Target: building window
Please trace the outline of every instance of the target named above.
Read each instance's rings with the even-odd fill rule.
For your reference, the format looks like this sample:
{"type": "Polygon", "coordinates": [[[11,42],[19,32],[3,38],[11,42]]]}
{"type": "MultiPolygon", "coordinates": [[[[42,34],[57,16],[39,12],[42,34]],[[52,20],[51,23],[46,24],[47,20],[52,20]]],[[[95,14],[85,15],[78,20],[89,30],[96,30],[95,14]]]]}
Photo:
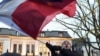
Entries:
{"type": "Polygon", "coordinates": [[[18,52],[21,53],[22,53],[22,44],[19,44],[19,47],[18,52]]]}
{"type": "Polygon", "coordinates": [[[14,44],[13,47],[13,52],[17,52],[17,44],[14,44]]]}
{"type": "Polygon", "coordinates": [[[34,53],[34,44],[32,44],[31,47],[31,53],[34,53]]]}
{"type": "Polygon", "coordinates": [[[2,53],[3,49],[3,44],[4,43],[0,42],[0,55],[2,53]]]}
{"type": "Polygon", "coordinates": [[[44,37],[45,35],[45,33],[43,31],[41,34],[41,37],[44,37]]]}
{"type": "Polygon", "coordinates": [[[61,32],[59,32],[59,36],[62,37],[63,35],[63,33],[61,32]]]}
{"type": "Polygon", "coordinates": [[[26,53],[29,53],[30,51],[30,45],[28,43],[26,46],[26,53]]]}
{"type": "Polygon", "coordinates": [[[39,46],[39,52],[42,52],[42,48],[43,50],[41,43],[39,46]]]}
{"type": "Polygon", "coordinates": [[[39,46],[39,52],[40,56],[42,55],[47,56],[48,54],[48,49],[45,45],[41,44],[39,46]]]}

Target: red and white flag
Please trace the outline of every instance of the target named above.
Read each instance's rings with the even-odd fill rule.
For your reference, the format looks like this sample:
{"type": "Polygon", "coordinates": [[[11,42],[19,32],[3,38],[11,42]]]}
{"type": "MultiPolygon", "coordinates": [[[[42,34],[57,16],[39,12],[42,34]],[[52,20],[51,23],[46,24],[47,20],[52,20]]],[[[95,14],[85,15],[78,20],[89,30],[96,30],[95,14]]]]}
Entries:
{"type": "Polygon", "coordinates": [[[36,39],[38,34],[43,28],[46,24],[47,24],[52,20],[54,16],[60,13],[62,13],[70,17],[73,17],[75,15],[76,7],[76,0],[10,0],[4,3],[1,3],[0,6],[0,21],[1,21],[13,27],[13,28],[17,28],[15,27],[14,26],[14,22],[15,24],[18,28],[17,30],[21,29],[19,30],[21,30],[33,38],[36,39]],[[9,22],[12,22],[10,25],[9,22]],[[9,21],[6,21],[7,20],[9,21]]]}

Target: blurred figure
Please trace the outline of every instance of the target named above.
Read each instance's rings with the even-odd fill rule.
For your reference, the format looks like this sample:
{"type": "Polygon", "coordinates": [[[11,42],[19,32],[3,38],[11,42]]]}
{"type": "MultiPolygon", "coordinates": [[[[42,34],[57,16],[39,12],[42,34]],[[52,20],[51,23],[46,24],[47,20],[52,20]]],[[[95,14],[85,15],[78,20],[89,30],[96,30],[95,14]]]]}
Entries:
{"type": "Polygon", "coordinates": [[[53,45],[47,42],[46,45],[51,52],[51,56],[79,56],[81,55],[77,55],[72,51],[71,50],[71,45],[69,41],[65,41],[60,45],[62,46],[53,45]]]}
{"type": "Polygon", "coordinates": [[[71,45],[69,41],[64,41],[61,45],[62,48],[67,49],[71,49],[71,45]]]}

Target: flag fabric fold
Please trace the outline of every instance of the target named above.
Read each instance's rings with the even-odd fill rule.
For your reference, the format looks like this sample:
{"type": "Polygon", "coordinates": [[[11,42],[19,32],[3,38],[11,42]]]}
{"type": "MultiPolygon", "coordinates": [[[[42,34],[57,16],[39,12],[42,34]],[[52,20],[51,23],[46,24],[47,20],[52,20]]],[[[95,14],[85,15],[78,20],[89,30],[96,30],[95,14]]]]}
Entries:
{"type": "Polygon", "coordinates": [[[2,16],[6,17],[5,16],[9,17],[9,19],[10,19],[14,22],[15,22],[18,27],[22,29],[21,30],[30,36],[35,39],[37,39],[37,37],[39,33],[43,28],[46,24],[47,24],[52,20],[54,16],[60,13],[62,13],[70,17],[73,17],[75,15],[76,7],[76,0],[54,0],[56,1],[50,0],[20,0],[22,1],[18,0],[10,0],[12,1],[8,1],[0,7],[0,17],[2,16]]]}

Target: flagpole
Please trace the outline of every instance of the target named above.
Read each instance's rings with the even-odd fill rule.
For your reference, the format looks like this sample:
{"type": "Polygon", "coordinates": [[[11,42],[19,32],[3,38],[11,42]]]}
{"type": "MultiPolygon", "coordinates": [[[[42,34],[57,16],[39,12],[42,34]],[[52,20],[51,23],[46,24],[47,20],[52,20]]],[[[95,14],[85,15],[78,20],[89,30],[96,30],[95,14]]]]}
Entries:
{"type": "Polygon", "coordinates": [[[37,41],[42,42],[40,43],[46,44],[46,43],[42,41],[37,39],[37,41]]]}

